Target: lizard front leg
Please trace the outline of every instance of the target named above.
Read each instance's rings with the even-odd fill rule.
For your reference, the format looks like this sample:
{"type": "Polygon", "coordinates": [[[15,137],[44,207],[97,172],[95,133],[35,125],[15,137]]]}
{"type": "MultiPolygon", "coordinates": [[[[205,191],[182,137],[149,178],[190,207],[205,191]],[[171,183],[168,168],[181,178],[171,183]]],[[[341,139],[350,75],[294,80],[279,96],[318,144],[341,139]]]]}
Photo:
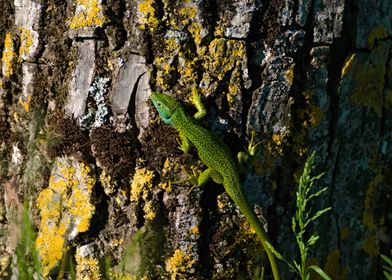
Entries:
{"type": "Polygon", "coordinates": [[[194,105],[198,111],[194,114],[194,118],[196,119],[200,119],[204,117],[205,116],[207,112],[203,103],[202,104],[201,96],[198,92],[196,87],[193,87],[192,91],[192,95],[191,100],[194,105]]]}
{"type": "Polygon", "coordinates": [[[180,132],[179,134],[180,138],[179,142],[178,140],[179,146],[178,148],[185,153],[188,154],[190,150],[192,145],[190,141],[184,134],[180,132]]]}

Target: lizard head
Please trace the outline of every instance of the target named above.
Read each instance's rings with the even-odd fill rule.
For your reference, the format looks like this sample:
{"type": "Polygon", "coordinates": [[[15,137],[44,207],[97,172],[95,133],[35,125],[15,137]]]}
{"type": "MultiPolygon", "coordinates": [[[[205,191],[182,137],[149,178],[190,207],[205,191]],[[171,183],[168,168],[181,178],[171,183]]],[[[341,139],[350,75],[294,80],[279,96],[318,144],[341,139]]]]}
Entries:
{"type": "Polygon", "coordinates": [[[180,105],[180,104],[177,100],[170,96],[165,94],[153,92],[150,97],[155,107],[164,121],[165,123],[170,124],[171,122],[171,118],[173,115],[175,111],[180,105]]]}

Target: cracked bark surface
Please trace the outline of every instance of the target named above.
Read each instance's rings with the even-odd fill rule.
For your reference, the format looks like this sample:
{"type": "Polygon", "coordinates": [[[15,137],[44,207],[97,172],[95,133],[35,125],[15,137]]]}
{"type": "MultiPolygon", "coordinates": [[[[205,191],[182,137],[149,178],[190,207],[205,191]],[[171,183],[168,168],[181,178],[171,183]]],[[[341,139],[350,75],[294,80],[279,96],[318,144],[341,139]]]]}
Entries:
{"type": "MultiPolygon", "coordinates": [[[[101,1],[95,0],[61,1],[1,0],[0,21],[1,80],[0,88],[0,237],[1,277],[19,274],[12,266],[15,255],[17,224],[25,197],[29,203],[31,216],[38,232],[42,232],[43,209],[37,201],[48,201],[44,194],[56,190],[62,201],[83,201],[92,213],[87,228],[80,225],[79,213],[69,213],[69,207],[61,202],[58,217],[47,222],[55,228],[65,246],[58,246],[59,259],[68,254],[75,258],[78,276],[107,277],[94,269],[95,261],[109,256],[115,273],[155,279],[250,279],[266,261],[244,218],[219,185],[212,183],[189,193],[188,174],[200,172],[204,167],[195,153],[183,154],[178,148],[176,131],[161,122],[148,99],[151,91],[165,92],[182,100],[189,111],[194,112],[190,99],[192,90],[197,89],[202,95],[209,113],[202,122],[226,142],[234,154],[245,148],[253,130],[263,145],[242,175],[243,184],[251,202],[257,204],[274,246],[289,259],[299,256],[291,229],[291,219],[295,212],[294,198],[298,175],[309,151],[317,151],[317,170],[326,172],[317,185],[328,187],[328,193],[313,206],[319,209],[331,206],[333,210],[320,219],[314,228],[321,236],[311,257],[334,279],[383,279],[379,255],[390,253],[392,231],[392,112],[392,2],[388,0],[375,1],[333,0],[260,0],[170,1],[165,0],[101,1]],[[116,265],[126,257],[130,243],[135,249],[123,272],[116,265]],[[95,182],[92,192],[85,201],[77,195],[90,182],[95,182]],[[58,192],[59,180],[68,191],[58,192]],[[76,220],[68,224],[63,217],[76,220]]],[[[56,277],[57,258],[47,269],[47,276],[56,277]]],[[[281,262],[282,279],[295,279],[281,262]]]]}

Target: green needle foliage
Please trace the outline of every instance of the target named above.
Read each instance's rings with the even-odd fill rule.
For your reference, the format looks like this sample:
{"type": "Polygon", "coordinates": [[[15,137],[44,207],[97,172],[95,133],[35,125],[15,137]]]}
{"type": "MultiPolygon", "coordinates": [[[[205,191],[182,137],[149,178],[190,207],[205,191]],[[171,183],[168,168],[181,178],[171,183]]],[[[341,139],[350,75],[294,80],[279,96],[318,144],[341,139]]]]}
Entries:
{"type": "Polygon", "coordinates": [[[316,233],[310,233],[309,228],[312,222],[331,209],[331,206],[314,213],[309,205],[311,200],[319,196],[327,190],[327,187],[321,189],[315,192],[313,190],[313,186],[315,181],[322,177],[324,173],[313,176],[311,174],[314,167],[315,153],[313,152],[308,158],[305,164],[304,169],[299,181],[299,185],[296,194],[296,210],[295,215],[292,219],[292,228],[300,253],[300,261],[293,260],[292,263],[287,260],[269,244],[271,251],[275,254],[277,258],[286,262],[291,269],[299,275],[301,279],[306,280],[310,279],[310,273],[312,270],[321,276],[324,280],[330,280],[330,278],[319,266],[315,265],[306,266],[306,264],[311,247],[315,245],[319,237],[316,233]]]}
{"type": "MultiPolygon", "coordinates": [[[[383,271],[384,274],[387,280],[392,280],[392,259],[390,257],[381,254],[381,257],[385,262],[387,264],[382,266],[384,270],[383,271]]],[[[391,257],[392,255],[392,249],[391,251],[391,257]]]]}

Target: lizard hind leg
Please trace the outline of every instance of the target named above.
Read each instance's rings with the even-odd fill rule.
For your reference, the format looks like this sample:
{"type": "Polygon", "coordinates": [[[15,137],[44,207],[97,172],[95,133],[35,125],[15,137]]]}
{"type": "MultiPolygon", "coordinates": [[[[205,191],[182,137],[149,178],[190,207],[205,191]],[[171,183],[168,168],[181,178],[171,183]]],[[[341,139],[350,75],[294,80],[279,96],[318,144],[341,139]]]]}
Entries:
{"type": "Polygon", "coordinates": [[[217,170],[210,168],[208,168],[202,172],[197,179],[197,184],[194,184],[188,193],[189,193],[196,187],[200,187],[207,183],[210,178],[216,183],[218,184],[222,184],[223,182],[223,178],[221,174],[216,171],[217,170]]]}

